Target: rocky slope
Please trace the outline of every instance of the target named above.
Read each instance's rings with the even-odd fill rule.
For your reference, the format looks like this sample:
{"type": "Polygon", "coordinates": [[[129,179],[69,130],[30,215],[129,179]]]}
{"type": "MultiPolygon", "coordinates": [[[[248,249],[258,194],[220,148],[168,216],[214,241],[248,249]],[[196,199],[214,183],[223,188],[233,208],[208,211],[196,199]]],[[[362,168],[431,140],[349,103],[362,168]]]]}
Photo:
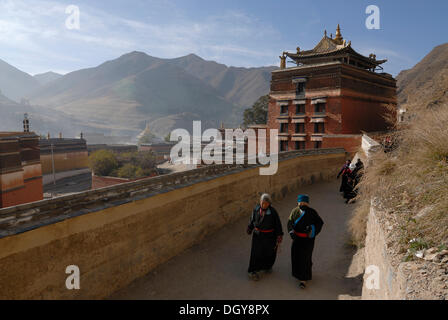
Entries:
{"type": "Polygon", "coordinates": [[[434,48],[427,56],[411,69],[403,71],[397,76],[398,96],[398,102],[400,106],[410,110],[423,108],[434,107],[448,103],[448,42],[434,48]]]}

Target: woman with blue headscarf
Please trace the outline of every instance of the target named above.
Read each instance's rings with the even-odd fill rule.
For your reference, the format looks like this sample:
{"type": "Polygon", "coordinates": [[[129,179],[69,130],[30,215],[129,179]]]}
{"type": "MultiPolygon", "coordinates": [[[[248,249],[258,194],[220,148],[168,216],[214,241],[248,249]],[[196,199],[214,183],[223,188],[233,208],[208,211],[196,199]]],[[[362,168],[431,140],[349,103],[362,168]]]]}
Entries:
{"type": "Polygon", "coordinates": [[[315,238],[320,232],[324,223],[314,208],[309,207],[309,195],[299,195],[297,200],[298,206],[292,210],[287,225],[289,233],[293,241],[291,249],[292,275],[300,281],[299,287],[303,290],[306,286],[306,281],[312,280],[312,255],[314,247],[315,238]]]}

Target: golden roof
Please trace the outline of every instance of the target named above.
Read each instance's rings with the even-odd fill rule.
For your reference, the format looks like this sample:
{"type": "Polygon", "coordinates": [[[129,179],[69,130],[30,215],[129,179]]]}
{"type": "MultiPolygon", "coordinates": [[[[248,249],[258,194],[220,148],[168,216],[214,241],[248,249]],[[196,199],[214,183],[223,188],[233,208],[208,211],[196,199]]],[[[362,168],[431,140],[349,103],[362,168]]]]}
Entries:
{"type": "Polygon", "coordinates": [[[372,55],[368,57],[362,55],[356,52],[351,46],[351,41],[348,42],[342,38],[340,25],[338,24],[336,31],[336,35],[334,39],[332,37],[328,37],[325,29],[323,38],[320,41],[312,50],[306,50],[300,51],[299,47],[296,53],[283,52],[283,56],[288,57],[297,62],[303,62],[308,61],[313,58],[323,57],[338,54],[348,54],[356,57],[366,62],[370,65],[374,66],[380,65],[388,60],[376,60],[376,56],[372,55]]]}

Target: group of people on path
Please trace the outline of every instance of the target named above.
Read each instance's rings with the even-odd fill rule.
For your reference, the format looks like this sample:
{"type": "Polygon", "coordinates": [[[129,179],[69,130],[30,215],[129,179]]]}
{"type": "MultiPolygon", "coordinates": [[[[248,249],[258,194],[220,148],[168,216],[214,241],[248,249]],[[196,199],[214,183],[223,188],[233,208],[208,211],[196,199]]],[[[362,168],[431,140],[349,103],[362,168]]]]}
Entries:
{"type": "MultiPolygon", "coordinates": [[[[260,272],[271,273],[275,262],[278,248],[283,240],[283,234],[281,221],[278,213],[272,205],[272,200],[268,194],[263,194],[260,199],[260,203],[256,206],[251,215],[249,224],[247,228],[247,234],[252,235],[252,245],[248,272],[251,279],[256,281],[260,279],[260,272]]],[[[315,239],[320,232],[324,223],[316,211],[309,206],[310,200],[308,195],[299,195],[297,199],[297,206],[292,210],[287,223],[288,233],[293,240],[291,248],[291,257],[292,275],[299,280],[299,288],[305,289],[307,281],[312,280],[312,255],[314,247],[315,239]]]]}
{"type": "Polygon", "coordinates": [[[346,199],[345,202],[348,203],[352,201],[357,195],[358,189],[357,187],[361,179],[363,174],[364,166],[363,162],[358,158],[356,164],[352,164],[351,160],[347,160],[337,176],[337,180],[341,175],[342,177],[341,185],[339,191],[341,192],[344,199],[346,199]]]}

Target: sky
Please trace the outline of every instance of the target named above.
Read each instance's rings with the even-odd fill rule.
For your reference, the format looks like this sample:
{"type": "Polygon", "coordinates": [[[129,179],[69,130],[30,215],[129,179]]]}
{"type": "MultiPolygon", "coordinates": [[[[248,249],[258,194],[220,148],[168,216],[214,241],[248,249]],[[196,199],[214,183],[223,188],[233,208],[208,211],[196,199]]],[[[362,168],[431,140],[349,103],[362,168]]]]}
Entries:
{"type": "Polygon", "coordinates": [[[352,48],[364,55],[375,53],[378,59],[389,59],[383,66],[385,71],[395,76],[402,70],[411,68],[436,46],[447,42],[448,18],[448,0],[338,0],[281,0],[120,0],[101,1],[97,0],[66,1],[0,0],[0,58],[27,73],[34,74],[52,71],[64,74],[76,70],[93,67],[132,51],[142,51],[152,56],[163,58],[175,58],[193,53],[207,60],[213,60],[230,66],[255,67],[279,64],[279,57],[283,51],[295,52],[298,46],[303,50],[311,49],[322,39],[324,31],[334,34],[338,22],[341,26],[343,38],[352,42],[352,48]],[[367,15],[366,8],[370,5],[376,5],[379,10],[379,29],[367,29],[366,24],[367,15]],[[79,10],[79,28],[75,27],[74,11],[66,11],[75,5],[79,10]]]}

